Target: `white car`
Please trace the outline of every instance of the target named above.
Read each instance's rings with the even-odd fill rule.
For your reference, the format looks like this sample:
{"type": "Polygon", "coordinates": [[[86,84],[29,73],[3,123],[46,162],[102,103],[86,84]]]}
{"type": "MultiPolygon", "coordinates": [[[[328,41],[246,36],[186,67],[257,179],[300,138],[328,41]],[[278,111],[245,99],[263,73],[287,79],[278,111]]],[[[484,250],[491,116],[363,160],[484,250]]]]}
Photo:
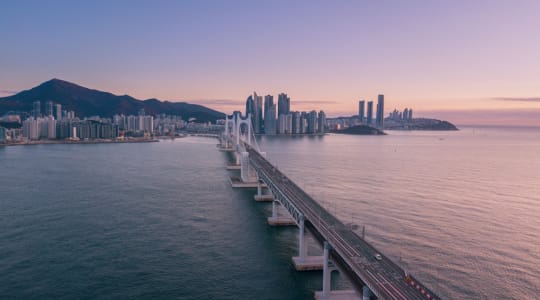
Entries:
{"type": "Polygon", "coordinates": [[[374,255],[375,259],[380,260],[378,261],[382,260],[382,256],[378,253],[377,253],[374,255]]]}

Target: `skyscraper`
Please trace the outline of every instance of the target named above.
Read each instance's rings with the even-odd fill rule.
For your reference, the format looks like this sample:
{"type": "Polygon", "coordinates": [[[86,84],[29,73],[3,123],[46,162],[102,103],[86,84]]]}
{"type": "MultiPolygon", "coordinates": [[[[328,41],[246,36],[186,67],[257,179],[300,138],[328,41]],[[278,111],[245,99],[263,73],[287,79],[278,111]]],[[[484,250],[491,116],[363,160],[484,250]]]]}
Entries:
{"type": "Polygon", "coordinates": [[[61,104],[56,104],[55,107],[56,116],[56,120],[61,120],[62,118],[62,108],[61,104]]]}
{"type": "Polygon", "coordinates": [[[289,114],[290,112],[290,98],[284,93],[280,93],[278,96],[278,116],[284,114],[289,114]]]}
{"type": "Polygon", "coordinates": [[[325,133],[326,121],[326,116],[324,112],[324,111],[321,110],[318,115],[318,133],[324,134],[325,133]]]}
{"type": "Polygon", "coordinates": [[[255,112],[254,121],[254,131],[257,135],[258,134],[262,133],[263,121],[263,100],[262,96],[258,96],[254,91],[254,98],[253,96],[255,112]]]}
{"type": "Polygon", "coordinates": [[[33,115],[34,119],[36,119],[40,117],[41,113],[40,111],[41,107],[40,101],[37,101],[33,102],[33,115]]]}
{"type": "Polygon", "coordinates": [[[317,113],[314,109],[313,111],[309,112],[308,117],[308,124],[307,133],[312,134],[313,134],[317,132],[317,124],[318,126],[317,119],[317,113]]]}
{"type": "Polygon", "coordinates": [[[254,119],[255,111],[253,97],[251,94],[247,99],[246,102],[246,107],[245,116],[251,118],[252,126],[253,129],[254,127],[254,119]]]}
{"type": "Polygon", "coordinates": [[[5,143],[6,143],[6,134],[7,130],[3,127],[0,127],[0,144],[5,143]]]}
{"type": "Polygon", "coordinates": [[[266,112],[270,107],[270,106],[274,105],[273,98],[273,96],[271,95],[266,95],[264,98],[264,115],[266,119],[266,112]]]}
{"type": "MultiPolygon", "coordinates": [[[[281,117],[287,115],[290,113],[290,98],[284,93],[280,93],[278,96],[278,123],[277,132],[281,134],[286,132],[284,131],[287,129],[282,127],[287,123],[286,121],[286,117],[281,117]]],[[[292,128],[292,123],[291,126],[292,128]]]]}
{"type": "Polygon", "coordinates": [[[296,111],[291,113],[292,115],[292,133],[294,134],[298,134],[302,133],[301,130],[301,121],[302,121],[300,112],[296,111]]]}
{"type": "Polygon", "coordinates": [[[383,129],[384,125],[384,95],[380,94],[381,95],[378,95],[377,109],[376,116],[376,126],[380,128],[381,129],[383,129]]]}
{"type": "Polygon", "coordinates": [[[359,103],[359,114],[358,114],[360,122],[364,122],[365,110],[365,102],[364,100],[360,100],[359,103]]]}
{"type": "Polygon", "coordinates": [[[265,134],[275,135],[277,133],[276,124],[276,105],[272,104],[267,108],[265,108],[264,124],[265,134]]]}
{"type": "Polygon", "coordinates": [[[53,103],[52,101],[48,101],[47,103],[46,101],[45,112],[45,116],[52,116],[53,114],[53,103]]]}
{"type": "MultiPolygon", "coordinates": [[[[50,139],[56,139],[56,121],[52,115],[52,114],[47,116],[47,138],[50,139]]],[[[51,106],[52,108],[52,104],[51,102],[51,106]]]]}
{"type": "Polygon", "coordinates": [[[250,113],[252,118],[253,118],[254,114],[254,104],[252,95],[251,95],[247,98],[246,103],[246,107],[245,114],[246,118],[250,113]]]}
{"type": "Polygon", "coordinates": [[[372,124],[373,105],[373,101],[368,101],[367,104],[367,124],[370,125],[372,124]]]}

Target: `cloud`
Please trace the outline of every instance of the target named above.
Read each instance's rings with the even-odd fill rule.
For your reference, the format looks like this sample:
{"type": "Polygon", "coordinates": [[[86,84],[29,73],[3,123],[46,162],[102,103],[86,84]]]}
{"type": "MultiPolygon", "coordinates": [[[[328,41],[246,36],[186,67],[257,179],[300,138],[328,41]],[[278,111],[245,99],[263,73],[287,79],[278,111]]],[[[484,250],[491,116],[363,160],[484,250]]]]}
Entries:
{"type": "Polygon", "coordinates": [[[528,98],[516,97],[494,97],[493,100],[501,101],[518,102],[539,102],[540,104],[540,97],[532,97],[528,98]]]}

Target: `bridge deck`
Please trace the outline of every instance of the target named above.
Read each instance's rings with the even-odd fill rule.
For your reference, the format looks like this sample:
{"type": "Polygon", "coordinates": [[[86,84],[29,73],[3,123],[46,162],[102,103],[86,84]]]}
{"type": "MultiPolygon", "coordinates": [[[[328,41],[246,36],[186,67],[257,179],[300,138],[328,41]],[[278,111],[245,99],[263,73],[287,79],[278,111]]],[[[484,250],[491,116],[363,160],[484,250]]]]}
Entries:
{"type": "Polygon", "coordinates": [[[290,202],[303,214],[304,218],[309,224],[308,228],[316,231],[315,233],[330,243],[333,248],[333,254],[339,257],[337,263],[342,263],[346,269],[352,271],[362,282],[355,285],[365,284],[381,299],[440,299],[435,294],[412,277],[405,274],[404,270],[397,265],[367,242],[325,209],[286,176],[278,170],[267,160],[249,145],[244,145],[249,154],[250,162],[270,188],[274,189],[290,202]],[[375,258],[375,254],[380,254],[382,259],[375,258]]]}

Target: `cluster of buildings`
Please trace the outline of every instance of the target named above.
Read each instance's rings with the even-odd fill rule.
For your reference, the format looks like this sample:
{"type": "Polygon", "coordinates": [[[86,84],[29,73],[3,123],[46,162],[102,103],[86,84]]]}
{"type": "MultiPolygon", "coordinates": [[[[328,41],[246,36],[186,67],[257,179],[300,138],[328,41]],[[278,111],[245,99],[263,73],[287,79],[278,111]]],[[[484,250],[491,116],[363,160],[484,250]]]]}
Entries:
{"type": "Polygon", "coordinates": [[[378,95],[378,99],[376,107],[375,124],[373,124],[373,101],[367,101],[367,113],[366,110],[366,100],[360,100],[359,103],[358,117],[361,124],[369,125],[370,126],[374,126],[381,129],[384,127],[384,95],[378,95]]]}
{"type": "Polygon", "coordinates": [[[384,95],[380,94],[378,97],[374,112],[374,105],[373,101],[360,100],[358,103],[358,114],[348,117],[341,117],[329,119],[327,125],[330,130],[338,130],[346,128],[355,126],[364,125],[377,128],[381,130],[384,128],[384,95]]]}
{"type": "Polygon", "coordinates": [[[273,95],[265,95],[263,104],[263,97],[255,93],[247,98],[246,103],[246,108],[245,113],[251,117],[252,125],[255,134],[262,134],[271,135],[282,134],[286,135],[297,134],[324,134],[326,126],[326,116],[323,110],[318,112],[314,110],[307,112],[291,111],[290,106],[291,101],[287,94],[284,93],[278,94],[277,105],[275,104],[273,95]]]}
{"type": "Polygon", "coordinates": [[[390,113],[388,118],[391,120],[396,121],[412,121],[413,119],[413,112],[412,108],[405,108],[402,112],[395,109],[390,113]]]}
{"type": "Polygon", "coordinates": [[[31,112],[26,119],[20,122],[21,117],[12,115],[7,117],[9,122],[23,125],[18,128],[4,128],[0,126],[0,143],[33,141],[40,140],[72,140],[115,139],[129,137],[149,137],[157,135],[173,135],[179,130],[185,128],[188,124],[179,116],[171,116],[163,114],[155,116],[147,115],[142,108],[136,116],[132,115],[116,115],[112,118],[102,118],[97,116],[81,119],[75,116],[75,112],[62,110],[61,104],[55,104],[50,101],[45,103],[45,108],[42,114],[40,101],[35,101],[31,112]]]}

